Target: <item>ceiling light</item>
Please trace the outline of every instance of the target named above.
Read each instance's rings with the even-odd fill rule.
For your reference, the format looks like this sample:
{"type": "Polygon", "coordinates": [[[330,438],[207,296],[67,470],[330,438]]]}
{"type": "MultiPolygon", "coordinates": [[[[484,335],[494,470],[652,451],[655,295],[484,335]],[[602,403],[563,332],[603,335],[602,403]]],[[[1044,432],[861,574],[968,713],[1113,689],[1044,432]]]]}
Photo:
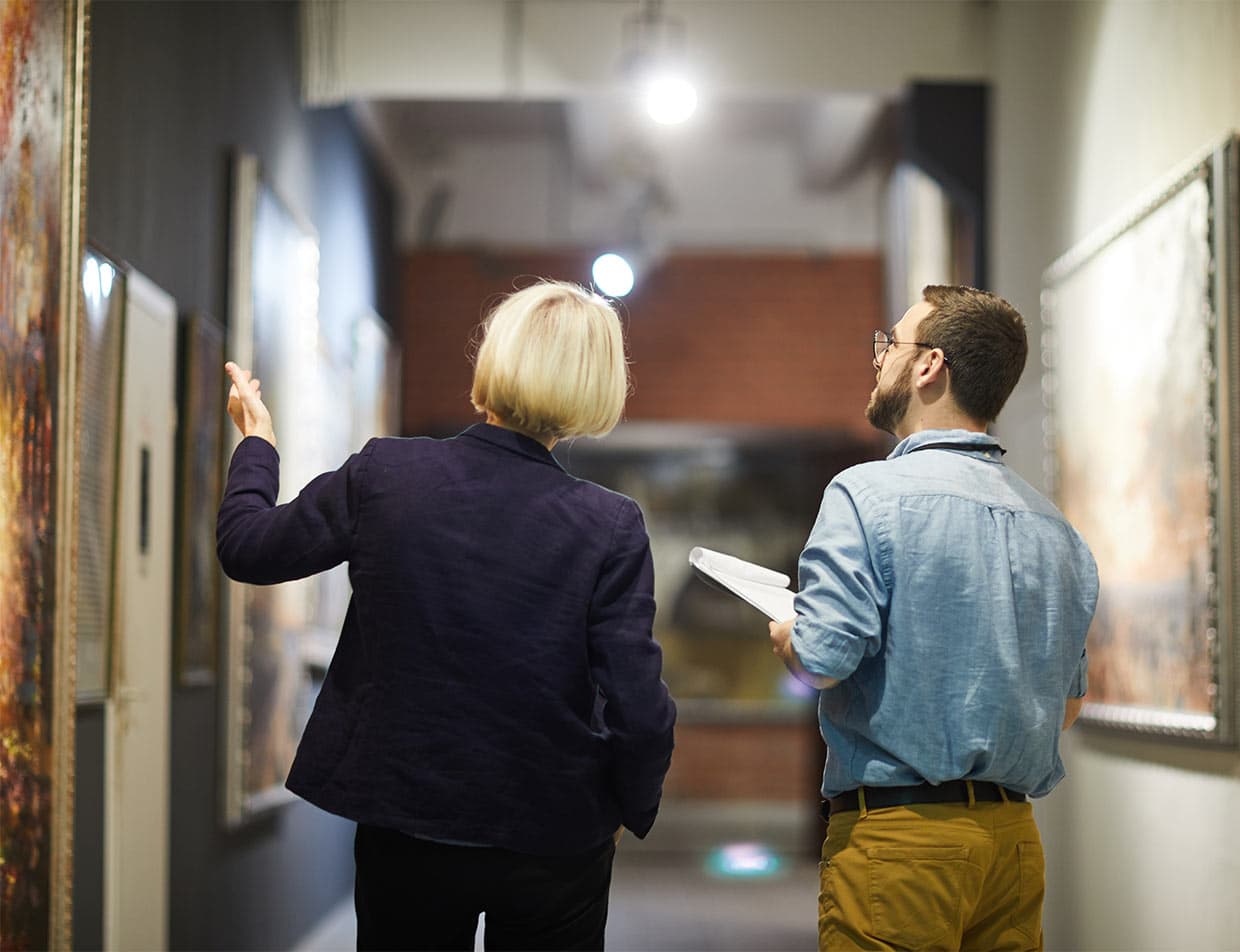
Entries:
{"type": "Polygon", "coordinates": [[[592,268],[593,281],[603,295],[616,298],[623,297],[631,291],[634,285],[634,272],[628,261],[617,253],[606,253],[599,256],[594,262],[592,268]]]}
{"type": "Polygon", "coordinates": [[[684,74],[687,65],[685,27],[683,19],[665,14],[663,0],[643,0],[637,13],[625,20],[623,25],[620,73],[624,80],[643,101],[645,108],[654,121],[663,124],[678,124],[689,118],[697,104],[697,92],[684,74]]]}
{"type": "Polygon", "coordinates": [[[682,76],[663,74],[654,77],[648,81],[645,90],[645,106],[651,118],[661,124],[670,125],[682,123],[692,115],[697,105],[697,93],[693,85],[682,76]]]}

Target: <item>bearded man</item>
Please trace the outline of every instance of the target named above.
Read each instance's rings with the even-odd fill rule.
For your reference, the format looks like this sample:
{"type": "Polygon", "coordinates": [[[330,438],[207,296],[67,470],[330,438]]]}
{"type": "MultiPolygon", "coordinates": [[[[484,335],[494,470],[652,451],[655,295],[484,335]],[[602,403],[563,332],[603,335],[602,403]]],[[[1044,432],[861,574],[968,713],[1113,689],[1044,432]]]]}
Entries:
{"type": "Polygon", "coordinates": [[[1084,542],[1053,504],[1002,463],[1003,447],[987,433],[1023,372],[1028,350],[1024,321],[1014,307],[992,293],[959,286],[929,286],[890,332],[874,334],[876,384],[865,412],[870,422],[900,440],[887,459],[849,468],[831,482],[800,560],[795,619],[770,626],[774,651],[802,681],[820,689],[819,720],[828,751],[822,786],[827,833],[822,853],[819,948],[1041,949],[1045,859],[1029,799],[1047,795],[1064,776],[1058,736],[1077,718],[1086,689],[1085,641],[1099,595],[1096,565],[1084,542]]]}

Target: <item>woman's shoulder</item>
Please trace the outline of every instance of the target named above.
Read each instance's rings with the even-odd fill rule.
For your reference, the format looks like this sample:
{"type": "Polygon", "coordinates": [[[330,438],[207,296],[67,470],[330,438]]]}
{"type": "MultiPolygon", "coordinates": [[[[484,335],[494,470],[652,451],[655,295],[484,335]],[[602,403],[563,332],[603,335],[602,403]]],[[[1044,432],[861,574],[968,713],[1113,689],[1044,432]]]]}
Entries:
{"type": "Polygon", "coordinates": [[[372,478],[384,474],[407,476],[424,468],[438,470],[451,465],[452,450],[446,446],[451,440],[419,436],[415,437],[400,437],[385,436],[370,438],[349,460],[350,465],[365,472],[372,478]]]}
{"type": "Polygon", "coordinates": [[[361,451],[363,454],[375,456],[406,456],[420,452],[432,451],[436,445],[450,442],[450,440],[439,439],[423,436],[407,437],[385,436],[376,436],[369,439],[364,445],[361,451]]]}
{"type": "Polygon", "coordinates": [[[588,500],[591,507],[618,522],[644,524],[643,514],[639,505],[632,497],[587,479],[566,472],[565,474],[582,498],[588,500]]]}

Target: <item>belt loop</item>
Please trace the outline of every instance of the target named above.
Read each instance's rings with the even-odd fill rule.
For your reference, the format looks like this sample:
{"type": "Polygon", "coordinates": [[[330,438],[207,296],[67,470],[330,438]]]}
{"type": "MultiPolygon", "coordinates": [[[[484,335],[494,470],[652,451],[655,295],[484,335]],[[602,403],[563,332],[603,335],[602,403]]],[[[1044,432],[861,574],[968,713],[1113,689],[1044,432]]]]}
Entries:
{"type": "Polygon", "coordinates": [[[965,783],[968,796],[968,806],[971,810],[976,804],[976,800],[973,780],[966,780],[965,783]]]}
{"type": "Polygon", "coordinates": [[[1011,802],[1009,799],[1006,788],[1001,784],[995,784],[999,792],[1002,802],[1006,804],[1011,802]]]}
{"type": "Polygon", "coordinates": [[[868,813],[865,796],[864,787],[858,787],[857,791],[858,797],[858,802],[860,814],[860,818],[864,819],[868,813]]]}

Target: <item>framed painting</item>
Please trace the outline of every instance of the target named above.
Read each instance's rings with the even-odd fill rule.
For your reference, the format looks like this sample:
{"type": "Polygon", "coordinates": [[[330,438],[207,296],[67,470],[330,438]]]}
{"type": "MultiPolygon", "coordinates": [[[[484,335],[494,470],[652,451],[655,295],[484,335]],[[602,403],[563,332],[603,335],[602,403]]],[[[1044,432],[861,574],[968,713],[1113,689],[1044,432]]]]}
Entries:
{"type": "Polygon", "coordinates": [[[1092,723],[1231,744],[1236,742],[1237,531],[1237,442],[1234,437],[1239,388],[1236,332],[1238,139],[1232,137],[1170,176],[1116,223],[1095,234],[1054,263],[1045,274],[1043,297],[1044,390],[1048,408],[1047,482],[1063,512],[1089,543],[1098,564],[1101,586],[1098,609],[1088,637],[1089,688],[1082,716],[1092,723]]]}
{"type": "Polygon", "coordinates": [[[76,692],[78,703],[102,702],[109,695],[114,619],[114,590],[117,535],[117,477],[119,466],[122,344],[125,298],[125,272],[121,264],[98,248],[88,245],[82,259],[82,317],[79,324],[78,364],[80,411],[77,443],[78,473],[75,580],[77,585],[76,692]]]}
{"type": "Polygon", "coordinates": [[[220,603],[223,575],[215,551],[215,506],[205,502],[222,498],[222,444],[228,423],[225,406],[224,331],[220,324],[204,313],[195,312],[182,316],[180,346],[180,420],[178,430],[179,449],[177,578],[175,662],[179,683],[184,686],[207,686],[215,683],[221,623],[220,603]]]}
{"type": "Polygon", "coordinates": [[[0,844],[4,873],[0,878],[0,948],[17,949],[69,948],[75,687],[74,670],[75,454],[78,407],[76,366],[82,242],[86,4],[84,2],[0,4],[0,32],[5,50],[0,62],[0,435],[0,643],[0,818],[0,844]]]}
{"type": "MultiPolygon", "coordinates": [[[[318,323],[318,244],[316,232],[264,181],[255,156],[241,153],[233,165],[228,355],[259,378],[280,442],[280,504],[289,501],[313,476],[341,465],[348,450],[350,422],[348,407],[334,397],[336,369],[318,323]]],[[[347,605],[347,577],[343,594],[337,577],[345,572],[343,565],[332,573],[274,586],[252,586],[228,582],[224,691],[224,818],[230,827],[292,798],[283,785],[317,688],[323,633],[339,631],[347,605]]],[[[229,425],[228,457],[240,438],[229,425]]]]}

